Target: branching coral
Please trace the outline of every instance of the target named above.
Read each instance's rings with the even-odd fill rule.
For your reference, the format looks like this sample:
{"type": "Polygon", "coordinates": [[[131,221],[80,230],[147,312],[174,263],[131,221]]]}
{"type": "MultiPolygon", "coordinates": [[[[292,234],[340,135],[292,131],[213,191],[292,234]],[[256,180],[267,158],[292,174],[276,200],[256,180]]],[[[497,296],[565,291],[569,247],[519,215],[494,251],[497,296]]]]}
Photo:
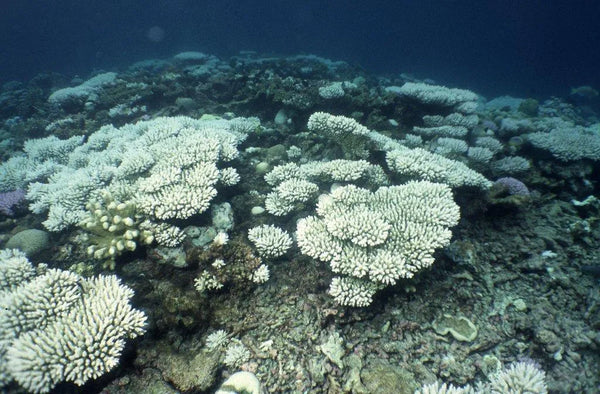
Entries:
{"type": "Polygon", "coordinates": [[[382,187],[373,193],[351,185],[338,188],[331,193],[320,198],[317,208],[317,214],[298,221],[297,230],[298,244],[302,252],[316,259],[329,263],[333,272],[344,276],[331,282],[330,292],[340,304],[355,306],[365,306],[371,303],[373,295],[378,288],[395,284],[399,278],[410,278],[418,271],[431,265],[434,261],[432,254],[437,248],[445,246],[450,241],[451,233],[449,228],[457,224],[459,217],[459,207],[454,203],[449,186],[421,181],[408,183],[402,186],[382,187]]]}
{"type": "Polygon", "coordinates": [[[145,313],[131,307],[132,290],[122,284],[116,276],[103,276],[87,279],[68,271],[40,267],[34,275],[34,269],[20,251],[0,251],[0,278],[4,278],[0,287],[0,300],[3,307],[0,311],[0,385],[5,385],[14,380],[27,390],[36,393],[48,393],[58,382],[66,381],[81,385],[110,371],[117,365],[127,339],[132,339],[144,333],[146,321],[145,313]],[[16,266],[25,270],[22,275],[15,275],[16,266]]]}

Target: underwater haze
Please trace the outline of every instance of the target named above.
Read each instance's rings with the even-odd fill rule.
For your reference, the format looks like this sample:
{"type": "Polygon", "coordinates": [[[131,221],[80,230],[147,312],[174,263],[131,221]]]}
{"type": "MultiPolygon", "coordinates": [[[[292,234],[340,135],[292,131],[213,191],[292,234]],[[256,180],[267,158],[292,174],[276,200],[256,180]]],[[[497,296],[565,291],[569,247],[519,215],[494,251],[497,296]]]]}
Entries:
{"type": "Polygon", "coordinates": [[[111,69],[137,60],[163,57],[185,50],[197,50],[227,57],[243,49],[281,55],[309,53],[350,62],[371,71],[391,74],[408,73],[422,79],[429,78],[441,83],[471,88],[487,96],[506,94],[537,97],[568,94],[570,88],[583,85],[600,86],[600,40],[600,5],[595,1],[469,1],[465,0],[329,1],[259,1],[237,0],[210,1],[172,0],[162,1],[110,0],[87,2],[58,0],[51,2],[8,1],[3,4],[0,19],[0,80],[26,79],[42,71],[54,71],[79,75],[91,69],[111,69]]]}

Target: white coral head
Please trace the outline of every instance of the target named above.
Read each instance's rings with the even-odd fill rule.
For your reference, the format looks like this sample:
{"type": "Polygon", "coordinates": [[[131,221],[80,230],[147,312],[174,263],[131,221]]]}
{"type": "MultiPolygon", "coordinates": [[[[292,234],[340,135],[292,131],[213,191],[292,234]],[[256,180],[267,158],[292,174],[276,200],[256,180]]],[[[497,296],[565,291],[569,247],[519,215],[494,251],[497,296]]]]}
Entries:
{"type": "Polygon", "coordinates": [[[229,237],[227,233],[222,231],[218,233],[217,234],[212,241],[214,246],[222,246],[228,243],[229,239],[229,237]]]}

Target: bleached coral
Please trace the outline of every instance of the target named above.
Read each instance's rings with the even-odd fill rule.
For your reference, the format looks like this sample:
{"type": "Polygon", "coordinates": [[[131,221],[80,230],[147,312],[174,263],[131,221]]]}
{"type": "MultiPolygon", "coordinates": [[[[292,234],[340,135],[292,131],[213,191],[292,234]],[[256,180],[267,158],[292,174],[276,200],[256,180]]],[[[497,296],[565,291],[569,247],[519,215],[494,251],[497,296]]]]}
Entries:
{"type": "Polygon", "coordinates": [[[30,162],[25,156],[13,156],[6,161],[0,164],[0,192],[6,192],[25,188],[26,186],[27,173],[35,167],[34,163],[30,162]]]}
{"type": "Polygon", "coordinates": [[[360,124],[353,119],[343,116],[337,116],[323,112],[315,112],[309,118],[307,125],[308,130],[328,138],[340,145],[346,158],[362,158],[368,155],[367,147],[368,139],[366,137],[369,131],[366,127],[360,124]]]}
{"type": "Polygon", "coordinates": [[[530,164],[528,160],[523,157],[519,156],[508,156],[501,159],[493,161],[490,165],[491,169],[495,175],[509,175],[521,173],[526,171],[530,169],[530,164]]]}
{"type": "Polygon", "coordinates": [[[385,185],[388,181],[384,171],[380,166],[371,164],[365,160],[347,160],[339,159],[328,161],[316,161],[305,163],[300,166],[300,176],[313,181],[330,182],[354,182],[362,180],[373,185],[385,185]]]}
{"type": "Polygon", "coordinates": [[[518,362],[512,364],[498,373],[490,377],[490,381],[488,387],[490,393],[497,394],[514,394],[523,393],[546,394],[548,391],[545,380],[545,372],[532,362],[518,362]]]}
{"type": "Polygon", "coordinates": [[[535,147],[549,152],[555,157],[563,161],[572,161],[584,159],[595,160],[600,160],[600,138],[598,134],[586,129],[574,127],[572,128],[565,128],[555,129],[547,133],[538,132],[526,135],[526,139],[535,147]]]}
{"type": "Polygon", "coordinates": [[[293,211],[298,204],[309,201],[317,192],[319,188],[316,184],[302,179],[289,179],[278,185],[272,192],[268,194],[265,200],[265,207],[268,212],[277,216],[283,216],[293,211]]]}
{"type": "Polygon", "coordinates": [[[469,147],[467,153],[467,157],[471,160],[477,163],[487,163],[493,158],[494,154],[491,150],[485,147],[476,146],[474,147],[469,147]]]}
{"type": "Polygon", "coordinates": [[[200,293],[204,293],[211,290],[217,290],[223,288],[223,283],[220,282],[215,275],[213,275],[206,271],[203,271],[194,281],[194,286],[196,290],[200,293]]]}
{"type": "Polygon", "coordinates": [[[210,202],[218,193],[214,186],[219,179],[219,170],[213,162],[200,162],[191,167],[183,168],[179,164],[154,170],[149,177],[141,179],[139,183],[140,189],[144,194],[140,195],[137,199],[140,210],[147,215],[159,220],[178,219],[184,219],[204,211],[209,208],[210,202]]]}
{"type": "Polygon", "coordinates": [[[188,62],[193,63],[204,62],[214,57],[211,55],[196,51],[185,51],[177,54],[173,56],[173,59],[179,62],[185,63],[188,62]]]}
{"type": "Polygon", "coordinates": [[[446,125],[455,126],[461,126],[470,129],[474,127],[478,124],[479,120],[478,116],[473,114],[471,115],[465,115],[458,113],[453,113],[446,116],[436,115],[427,115],[423,116],[423,120],[426,127],[434,127],[446,125]]]}
{"type": "Polygon", "coordinates": [[[464,113],[473,113],[477,107],[478,95],[468,90],[460,89],[453,89],[442,86],[419,83],[407,82],[397,90],[403,95],[424,104],[435,105],[447,107],[453,107],[454,110],[464,113]]]}
{"type": "MultiPolygon", "coordinates": [[[[32,330],[39,326],[47,324],[48,319],[54,319],[65,314],[77,301],[79,297],[79,276],[68,271],[53,269],[33,277],[29,280],[22,282],[7,293],[2,294],[4,310],[0,312],[1,319],[0,326],[0,337],[7,339],[14,337],[18,337],[21,333],[32,330]]],[[[15,255],[11,259],[19,257],[15,255]]]]}
{"type": "Polygon", "coordinates": [[[487,189],[491,186],[491,182],[482,175],[458,161],[448,159],[436,154],[428,152],[420,148],[410,149],[388,151],[386,155],[386,160],[390,170],[400,175],[422,179],[434,182],[439,182],[444,183],[452,187],[471,186],[483,189],[487,189]]]}
{"type": "Polygon", "coordinates": [[[412,131],[416,134],[429,137],[437,136],[446,137],[464,137],[468,133],[468,129],[462,126],[442,125],[444,126],[428,127],[421,127],[415,126],[412,131]]]}
{"type": "Polygon", "coordinates": [[[211,350],[215,350],[216,349],[221,348],[227,343],[228,339],[228,333],[224,330],[217,330],[207,336],[206,343],[206,347],[211,350]]]}
{"type": "Polygon", "coordinates": [[[270,186],[275,186],[287,180],[293,179],[302,178],[300,168],[297,164],[293,163],[289,163],[277,166],[264,176],[265,180],[270,186]]]}
{"type": "Polygon", "coordinates": [[[535,125],[528,119],[503,118],[500,123],[500,133],[504,135],[510,135],[521,134],[527,132],[533,131],[535,125]]]}
{"type": "Polygon", "coordinates": [[[31,174],[48,162],[59,164],[49,178],[30,184],[28,190],[28,198],[31,202],[30,209],[36,213],[48,212],[48,218],[43,224],[52,231],[59,231],[82,221],[89,215],[84,209],[88,201],[100,201],[104,192],[108,191],[123,203],[132,203],[136,208],[136,213],[155,225],[147,225],[148,229],[157,231],[153,238],[165,245],[175,245],[182,240],[181,234],[167,222],[176,219],[185,219],[205,211],[217,193],[217,185],[234,185],[239,179],[237,172],[226,164],[238,156],[237,146],[259,125],[259,120],[239,118],[228,120],[210,118],[198,120],[186,117],[163,117],[119,127],[105,126],[89,136],[84,143],[81,138],[62,141],[55,139],[35,140],[29,143],[27,151],[31,156],[24,171],[31,174]]]}
{"type": "Polygon", "coordinates": [[[14,156],[0,165],[0,191],[8,191],[18,189],[25,189],[28,183],[36,181],[44,181],[57,172],[63,169],[69,162],[69,153],[82,144],[84,140],[84,136],[74,136],[65,140],[61,140],[54,136],[28,140],[24,143],[24,151],[25,155],[20,155],[14,156]]]}
{"type": "Polygon", "coordinates": [[[446,156],[451,156],[466,153],[468,149],[468,145],[464,140],[453,138],[445,138],[438,138],[432,145],[434,152],[441,155],[446,156]]]}
{"type": "Polygon", "coordinates": [[[268,266],[264,264],[261,264],[251,275],[251,280],[255,283],[260,284],[264,283],[268,281],[270,277],[270,272],[268,266]]]}
{"type": "Polygon", "coordinates": [[[418,271],[431,265],[434,261],[432,253],[449,242],[451,234],[449,229],[459,221],[459,210],[453,199],[449,186],[419,180],[400,186],[382,187],[373,193],[352,185],[337,188],[330,194],[321,196],[317,206],[317,216],[312,216],[299,220],[297,226],[297,241],[302,253],[330,264],[331,270],[350,279],[336,280],[329,291],[335,295],[337,301],[349,305],[364,305],[370,302],[372,295],[378,287],[395,284],[398,279],[411,277],[418,271]]]}
{"type": "Polygon", "coordinates": [[[299,204],[308,202],[315,196],[319,189],[318,183],[330,184],[334,182],[362,182],[372,186],[387,185],[388,181],[386,174],[380,166],[371,164],[365,160],[346,160],[341,159],[329,161],[316,161],[298,165],[293,163],[277,166],[265,176],[266,182],[275,187],[273,191],[266,196],[265,207],[268,212],[277,216],[282,216],[294,211],[299,204]]]}
{"type": "Polygon", "coordinates": [[[342,82],[333,82],[329,84],[318,88],[319,96],[325,99],[331,99],[343,97],[345,93],[342,82]]]}
{"type": "Polygon", "coordinates": [[[133,117],[133,115],[140,115],[147,112],[147,107],[144,105],[140,106],[136,105],[132,105],[131,103],[120,103],[109,109],[108,113],[109,117],[113,118],[122,117],[133,117]]]}
{"type": "Polygon", "coordinates": [[[84,136],[74,136],[65,140],[61,140],[54,136],[50,136],[44,138],[28,140],[24,143],[23,151],[27,154],[28,158],[36,162],[42,162],[50,160],[60,164],[66,164],[68,161],[68,155],[78,146],[82,144],[84,140],[84,136]]]}
{"type": "Polygon", "coordinates": [[[50,95],[48,99],[48,103],[61,105],[72,100],[84,100],[104,87],[115,83],[117,74],[113,72],[109,72],[105,73],[99,74],[74,87],[69,87],[57,90],[50,95]]]}
{"type": "MultiPolygon", "coordinates": [[[[370,131],[368,137],[378,150],[386,152],[386,161],[389,169],[394,173],[411,179],[415,178],[445,183],[453,187],[472,186],[485,190],[491,186],[491,182],[481,174],[468,167],[460,161],[447,158],[439,154],[429,152],[421,148],[409,148],[402,144],[411,145],[404,141],[399,141],[374,131],[370,131]]],[[[416,139],[411,135],[410,139],[415,141],[416,146],[423,139],[416,139]]]]}
{"type": "Polygon", "coordinates": [[[406,134],[404,139],[402,143],[403,143],[404,146],[411,148],[420,147],[423,145],[424,141],[422,137],[423,136],[407,133],[409,134],[406,134]]]}
{"type": "Polygon", "coordinates": [[[248,239],[254,244],[260,256],[267,258],[275,258],[281,256],[287,252],[292,245],[292,239],[288,233],[278,227],[271,225],[263,225],[251,228],[248,232],[248,239]]]}
{"type": "MultiPolygon", "coordinates": [[[[375,131],[371,131],[368,136],[375,149],[380,150],[385,152],[393,150],[402,149],[406,149],[406,146],[404,145],[405,141],[397,140],[383,134],[375,131]]],[[[420,144],[422,140],[421,136],[410,135],[412,136],[407,138],[412,142],[420,144]]]]}
{"type": "Polygon", "coordinates": [[[488,382],[478,382],[474,387],[470,385],[459,387],[449,384],[437,382],[425,385],[415,391],[415,394],[521,394],[525,393],[532,394],[548,394],[548,389],[545,380],[545,372],[532,362],[527,362],[523,361],[514,363],[498,372],[491,375],[488,382]]]}
{"type": "Polygon", "coordinates": [[[31,280],[35,275],[35,271],[24,253],[16,249],[5,249],[0,251],[0,261],[2,262],[2,266],[0,270],[0,291],[12,290],[24,282],[31,280]]]}
{"type": "Polygon", "coordinates": [[[215,259],[211,265],[214,268],[218,270],[219,269],[223,268],[226,264],[223,259],[215,259]]]}
{"type": "Polygon", "coordinates": [[[301,158],[302,156],[302,151],[300,147],[293,145],[292,145],[286,151],[288,159],[293,160],[297,160],[301,158]]]}
{"type": "Polygon", "coordinates": [[[240,176],[236,169],[231,167],[230,167],[220,170],[219,179],[219,181],[222,185],[227,186],[232,186],[237,184],[240,180],[240,176]]]}
{"type": "Polygon", "coordinates": [[[489,136],[481,136],[483,137],[478,137],[475,142],[475,146],[489,149],[490,151],[494,153],[494,154],[502,151],[504,147],[503,146],[503,145],[500,141],[493,137],[489,136]]]}
{"type": "Polygon", "coordinates": [[[348,277],[334,277],[330,285],[328,292],[335,300],[338,304],[355,307],[364,307],[368,306],[372,303],[374,294],[382,287],[371,282],[364,280],[348,277]]]}
{"type": "MultiPolygon", "coordinates": [[[[14,380],[29,392],[44,393],[50,391],[58,382],[66,381],[81,385],[110,371],[117,365],[126,341],[143,334],[146,321],[145,313],[134,309],[129,303],[134,291],[123,285],[116,276],[103,276],[87,279],[68,271],[52,269],[24,279],[20,284],[13,283],[10,288],[0,288],[0,297],[3,307],[0,312],[0,385],[5,385],[14,380]]],[[[22,266],[24,257],[15,251],[1,251],[0,256],[0,271],[10,269],[12,260],[19,259],[22,266]]]]}
{"type": "Polygon", "coordinates": [[[463,387],[458,387],[451,384],[436,382],[422,386],[422,387],[414,392],[416,394],[476,394],[476,391],[472,387],[468,385],[463,387]]]}
{"type": "Polygon", "coordinates": [[[479,119],[477,115],[463,115],[459,113],[453,113],[447,116],[435,115],[426,115],[423,117],[424,127],[415,126],[412,133],[425,137],[442,137],[461,138],[466,136],[469,131],[478,124],[479,119]]]}
{"type": "Polygon", "coordinates": [[[222,231],[220,231],[213,239],[212,244],[216,246],[221,246],[226,245],[229,241],[229,236],[226,232],[222,231]]]}
{"type": "Polygon", "coordinates": [[[239,367],[250,359],[251,355],[249,350],[239,341],[233,341],[227,348],[225,354],[224,360],[224,364],[230,367],[235,368],[239,367]]]}
{"type": "Polygon", "coordinates": [[[177,226],[166,223],[156,223],[146,220],[140,224],[140,231],[146,231],[150,232],[158,244],[169,247],[174,247],[180,244],[185,238],[185,234],[183,230],[177,226]]]}

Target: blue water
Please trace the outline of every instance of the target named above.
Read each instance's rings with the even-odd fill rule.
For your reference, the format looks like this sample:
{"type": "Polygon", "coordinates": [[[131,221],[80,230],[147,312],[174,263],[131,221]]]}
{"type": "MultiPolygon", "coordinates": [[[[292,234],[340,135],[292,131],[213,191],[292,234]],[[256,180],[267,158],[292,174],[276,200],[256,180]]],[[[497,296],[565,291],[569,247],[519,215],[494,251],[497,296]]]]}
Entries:
{"type": "Polygon", "coordinates": [[[371,72],[395,74],[408,73],[420,79],[429,78],[439,83],[473,89],[487,96],[505,94],[540,97],[568,95],[571,86],[588,85],[600,87],[600,2],[587,0],[469,1],[454,0],[328,1],[316,0],[294,1],[289,0],[265,1],[231,0],[207,1],[179,0],[152,1],[130,0],[80,1],[3,1],[0,13],[0,82],[14,79],[27,80],[43,71],[88,75],[91,69],[114,69],[142,59],[170,56],[183,50],[197,50],[228,57],[243,49],[276,54],[310,53],[359,65],[371,72]]]}

